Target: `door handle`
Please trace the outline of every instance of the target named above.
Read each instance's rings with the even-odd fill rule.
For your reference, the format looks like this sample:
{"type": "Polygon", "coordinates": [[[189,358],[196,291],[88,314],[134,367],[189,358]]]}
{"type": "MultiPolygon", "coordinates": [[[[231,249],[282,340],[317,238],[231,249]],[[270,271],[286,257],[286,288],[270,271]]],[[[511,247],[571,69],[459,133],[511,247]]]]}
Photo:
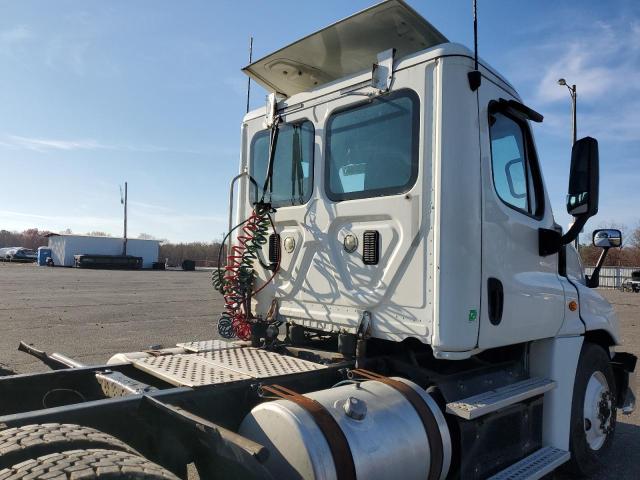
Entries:
{"type": "Polygon", "coordinates": [[[494,325],[501,324],[504,302],[504,291],[502,282],[498,279],[491,277],[488,280],[488,314],[490,322],[494,325]]]}

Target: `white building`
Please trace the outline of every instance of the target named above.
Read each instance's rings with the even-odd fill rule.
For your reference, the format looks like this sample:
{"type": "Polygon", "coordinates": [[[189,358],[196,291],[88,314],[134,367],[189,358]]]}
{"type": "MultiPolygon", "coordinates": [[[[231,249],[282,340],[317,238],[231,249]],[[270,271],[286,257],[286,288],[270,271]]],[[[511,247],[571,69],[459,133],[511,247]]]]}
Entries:
{"type": "MultiPolygon", "coordinates": [[[[74,266],[74,255],[88,254],[99,255],[122,255],[124,239],[120,238],[70,234],[49,234],[49,247],[52,251],[52,260],[56,266],[74,266]]],[[[127,255],[143,257],[143,268],[151,268],[153,263],[158,261],[159,249],[159,241],[155,240],[127,239],[127,255]]]]}

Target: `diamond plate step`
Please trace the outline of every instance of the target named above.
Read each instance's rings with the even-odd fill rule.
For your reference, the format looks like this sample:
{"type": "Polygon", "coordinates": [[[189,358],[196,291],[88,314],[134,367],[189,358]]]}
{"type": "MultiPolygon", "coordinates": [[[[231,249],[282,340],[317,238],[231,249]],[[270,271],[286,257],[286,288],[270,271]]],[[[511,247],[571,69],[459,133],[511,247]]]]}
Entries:
{"type": "Polygon", "coordinates": [[[465,419],[471,420],[513,404],[544,393],[556,387],[556,382],[546,378],[536,377],[495,389],[454,402],[448,403],[446,409],[447,413],[453,414],[465,419]]]}
{"type": "Polygon", "coordinates": [[[240,348],[242,345],[232,342],[220,340],[208,340],[204,341],[199,341],[185,342],[176,344],[177,347],[181,347],[188,351],[197,353],[218,350],[233,348],[240,348]]]}
{"type": "Polygon", "coordinates": [[[165,355],[135,360],[132,362],[135,367],[176,386],[182,386],[195,387],[207,385],[233,382],[253,378],[249,376],[236,371],[213,365],[195,354],[178,354],[176,355],[165,355]]]}
{"type": "Polygon", "coordinates": [[[263,378],[311,371],[327,368],[319,364],[293,357],[255,348],[248,347],[246,348],[226,349],[196,354],[201,358],[214,365],[223,367],[249,376],[253,378],[263,378]]]}
{"type": "Polygon", "coordinates": [[[232,382],[250,379],[258,379],[324,369],[326,366],[296,358],[250,347],[237,347],[194,353],[167,355],[137,359],[132,362],[135,367],[167,382],[173,385],[193,387],[232,382]]]}
{"type": "Polygon", "coordinates": [[[538,480],[551,472],[570,459],[570,452],[548,446],[540,449],[523,459],[491,477],[487,480],[538,480]]]}

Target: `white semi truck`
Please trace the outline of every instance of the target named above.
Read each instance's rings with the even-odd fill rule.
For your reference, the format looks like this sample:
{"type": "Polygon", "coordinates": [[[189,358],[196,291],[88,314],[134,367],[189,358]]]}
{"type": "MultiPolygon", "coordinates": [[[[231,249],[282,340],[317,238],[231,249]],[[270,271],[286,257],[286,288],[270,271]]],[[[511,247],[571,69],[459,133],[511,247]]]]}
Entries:
{"type": "Polygon", "coordinates": [[[621,339],[612,307],[594,289],[607,250],[622,243],[619,230],[598,231],[596,244],[604,250],[593,276],[586,277],[572,241],[598,207],[598,145],[591,137],[577,141],[572,151],[567,208],[576,221],[566,234],[555,224],[530,125],[544,118],[524,103],[512,85],[471,50],[449,41],[402,0],[388,0],[319,31],[249,65],[244,72],[271,92],[265,107],[248,113],[242,122],[240,170],[231,187],[232,218],[225,268],[214,274],[214,284],[224,295],[225,309],[218,326],[221,335],[235,341],[212,340],[181,343],[174,347],[114,355],[107,365],[86,367],[60,354],[47,355],[23,343],[22,347],[59,371],[0,379],[0,479],[50,478],[51,472],[83,470],[87,477],[63,473],[60,478],[186,478],[186,464],[194,462],[201,478],[350,479],[538,479],[561,467],[578,476],[595,473],[615,431],[617,410],[633,412],[635,356],[618,350],[621,339]]]}

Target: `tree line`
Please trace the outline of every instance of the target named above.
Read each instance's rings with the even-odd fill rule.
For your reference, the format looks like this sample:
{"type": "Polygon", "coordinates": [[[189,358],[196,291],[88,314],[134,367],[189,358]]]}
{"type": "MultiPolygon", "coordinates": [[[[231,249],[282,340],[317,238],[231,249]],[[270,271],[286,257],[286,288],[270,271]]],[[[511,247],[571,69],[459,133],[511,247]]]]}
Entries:
{"type": "MultiPolygon", "coordinates": [[[[192,260],[196,261],[197,266],[210,267],[214,267],[218,266],[218,255],[220,251],[220,243],[216,242],[209,243],[205,242],[174,243],[166,242],[160,244],[159,262],[166,262],[172,266],[180,266],[184,260],[192,260]]],[[[224,259],[221,260],[224,264],[224,259]]]]}
{"type": "Polygon", "coordinates": [[[49,231],[39,230],[36,227],[19,232],[4,230],[0,230],[0,248],[7,247],[21,247],[35,250],[39,247],[48,245],[48,239],[44,236],[50,233],[49,231]]]}

